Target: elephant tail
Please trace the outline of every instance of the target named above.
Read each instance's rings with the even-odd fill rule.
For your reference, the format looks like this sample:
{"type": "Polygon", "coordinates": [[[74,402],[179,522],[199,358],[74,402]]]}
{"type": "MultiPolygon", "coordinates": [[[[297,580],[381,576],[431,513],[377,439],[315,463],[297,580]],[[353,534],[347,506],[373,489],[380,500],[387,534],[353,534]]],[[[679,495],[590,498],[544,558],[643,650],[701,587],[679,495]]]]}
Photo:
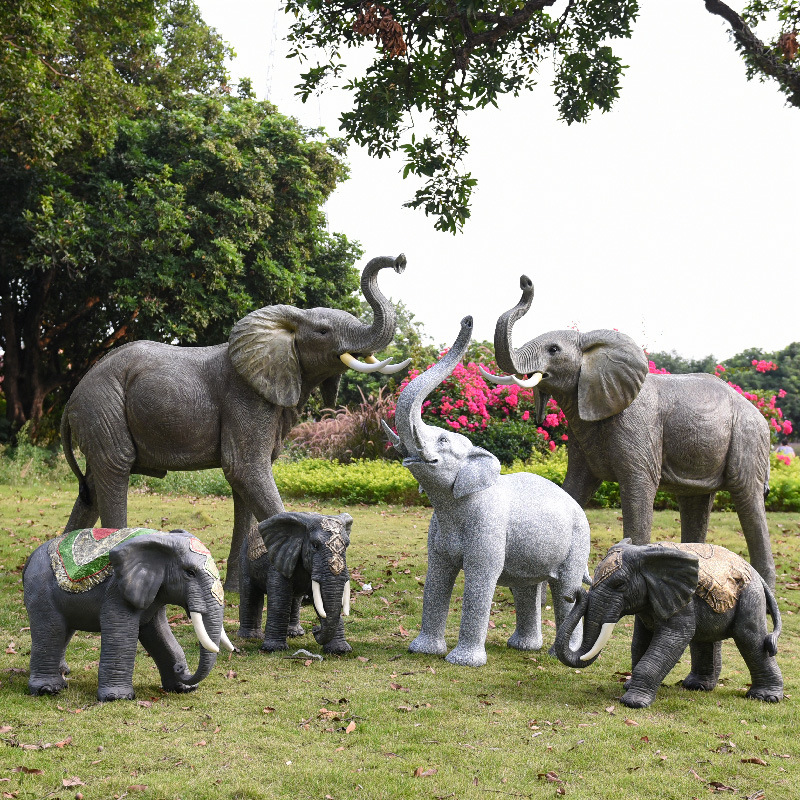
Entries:
{"type": "Polygon", "coordinates": [[[775,656],[777,653],[777,641],[782,629],[782,620],[778,605],[774,595],[762,578],[761,578],[766,600],[768,612],[773,619],[774,631],[766,636],[764,642],[764,650],[770,656],[775,656]]]}
{"type": "Polygon", "coordinates": [[[64,454],[66,460],[72,471],[78,479],[79,485],[79,497],[84,504],[91,505],[91,496],[89,487],[85,476],[82,472],[78,463],[75,457],[72,445],[72,433],[67,411],[65,408],[61,421],[60,432],[64,454]]]}

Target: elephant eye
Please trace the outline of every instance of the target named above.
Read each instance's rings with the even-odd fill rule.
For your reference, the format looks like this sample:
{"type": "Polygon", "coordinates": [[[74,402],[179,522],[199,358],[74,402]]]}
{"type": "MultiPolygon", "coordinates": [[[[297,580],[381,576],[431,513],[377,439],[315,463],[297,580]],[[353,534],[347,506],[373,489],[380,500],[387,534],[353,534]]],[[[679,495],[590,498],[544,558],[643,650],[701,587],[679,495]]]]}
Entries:
{"type": "Polygon", "coordinates": [[[194,568],[192,568],[186,567],[188,568],[184,568],[184,575],[190,578],[194,578],[196,576],[196,572],[194,568]]]}
{"type": "Polygon", "coordinates": [[[320,336],[325,336],[329,334],[330,333],[330,329],[326,328],[320,328],[315,331],[315,333],[320,336]]]}
{"type": "Polygon", "coordinates": [[[548,352],[551,354],[555,354],[559,352],[560,352],[561,348],[556,344],[553,344],[548,347],[548,352]]]}

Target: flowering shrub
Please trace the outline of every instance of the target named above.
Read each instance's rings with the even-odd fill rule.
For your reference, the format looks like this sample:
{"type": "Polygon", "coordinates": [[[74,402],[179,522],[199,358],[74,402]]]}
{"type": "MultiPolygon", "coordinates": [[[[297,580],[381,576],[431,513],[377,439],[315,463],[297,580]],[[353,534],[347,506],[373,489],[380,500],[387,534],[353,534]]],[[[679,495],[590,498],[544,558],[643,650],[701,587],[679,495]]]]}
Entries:
{"type": "MultiPolygon", "coordinates": [[[[545,418],[532,437],[530,424],[522,426],[515,423],[528,423],[535,414],[534,390],[517,387],[488,385],[482,376],[477,363],[457,364],[450,376],[432,392],[422,405],[423,416],[429,423],[452,429],[470,436],[474,443],[495,453],[502,463],[509,464],[516,458],[525,459],[533,450],[552,451],[568,440],[566,417],[553,399],[549,401],[545,418]]],[[[411,370],[398,388],[400,392],[419,374],[420,370],[411,370]]],[[[481,365],[490,372],[497,372],[495,362],[485,362],[481,365]]]]}

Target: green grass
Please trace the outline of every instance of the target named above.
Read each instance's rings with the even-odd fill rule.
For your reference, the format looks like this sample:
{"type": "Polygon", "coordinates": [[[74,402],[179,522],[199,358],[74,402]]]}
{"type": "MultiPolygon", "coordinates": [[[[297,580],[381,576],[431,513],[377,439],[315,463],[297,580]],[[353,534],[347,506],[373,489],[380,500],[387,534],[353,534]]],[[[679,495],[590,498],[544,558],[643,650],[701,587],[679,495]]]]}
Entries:
{"type": "MultiPolygon", "coordinates": [[[[164,695],[152,663],[140,646],[134,678],[137,701],[99,704],[95,700],[99,635],[76,633],[67,655],[73,672],[61,696],[34,698],[26,694],[30,639],[22,600],[21,567],[29,551],[61,530],[74,498],[74,487],[45,484],[0,487],[0,791],[17,798],[143,798],[320,799],[543,797],[689,799],[731,786],[723,795],[753,799],[761,789],[769,800],[796,799],[800,777],[796,703],[800,700],[800,590],[800,513],[769,514],[778,574],[778,596],[785,623],[778,650],[788,698],[781,704],[765,705],[743,699],[748,673],[733,644],[723,645],[722,685],[710,694],[689,693],[674,685],[688,670],[687,658],[670,674],[650,709],[629,710],[619,703],[625,671],[629,668],[630,619],[623,621],[597,663],[578,674],[546,654],[554,635],[552,611],[546,610],[545,649],[526,654],[504,647],[515,623],[509,590],[497,589],[488,640],[488,664],[478,669],[454,667],[440,658],[408,654],[408,643],[419,630],[429,508],[290,502],[289,508],[353,514],[355,524],[347,561],[355,579],[372,584],[372,593],[356,593],[346,631],[354,653],[320,662],[259,653],[258,641],[237,642],[243,652],[221,657],[211,676],[191,695],[164,695]],[[83,784],[63,786],[75,777],[83,784]]],[[[206,542],[224,569],[232,518],[230,498],[165,496],[131,491],[130,524],[189,528],[206,542]]],[[[616,510],[591,510],[592,569],[610,544],[621,539],[621,520],[616,510]]],[[[713,514],[709,539],[745,554],[745,547],[734,513],[713,514]]],[[[676,512],[656,512],[654,539],[679,538],[676,512]]],[[[177,619],[175,631],[193,665],[198,654],[191,627],[177,619]]],[[[448,644],[456,645],[461,588],[456,585],[448,627],[448,644]]],[[[226,627],[232,638],[237,628],[237,594],[227,596],[226,627]]],[[[290,644],[317,653],[321,650],[308,634],[290,644]]],[[[301,620],[310,629],[315,614],[304,606],[301,620]]]]}

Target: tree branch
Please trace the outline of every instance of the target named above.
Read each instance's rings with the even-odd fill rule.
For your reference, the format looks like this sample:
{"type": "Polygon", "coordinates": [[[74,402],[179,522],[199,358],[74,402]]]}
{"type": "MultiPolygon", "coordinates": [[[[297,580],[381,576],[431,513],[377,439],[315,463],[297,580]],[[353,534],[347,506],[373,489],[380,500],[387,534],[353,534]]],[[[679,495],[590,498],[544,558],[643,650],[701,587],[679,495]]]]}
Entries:
{"type": "Polygon", "coordinates": [[[731,26],[733,35],[739,49],[749,57],[752,67],[764,75],[775,79],[781,86],[791,105],[800,107],[800,70],[787,63],[755,35],[739,14],[720,0],[704,0],[706,8],[710,13],[721,17],[731,26]]]}

